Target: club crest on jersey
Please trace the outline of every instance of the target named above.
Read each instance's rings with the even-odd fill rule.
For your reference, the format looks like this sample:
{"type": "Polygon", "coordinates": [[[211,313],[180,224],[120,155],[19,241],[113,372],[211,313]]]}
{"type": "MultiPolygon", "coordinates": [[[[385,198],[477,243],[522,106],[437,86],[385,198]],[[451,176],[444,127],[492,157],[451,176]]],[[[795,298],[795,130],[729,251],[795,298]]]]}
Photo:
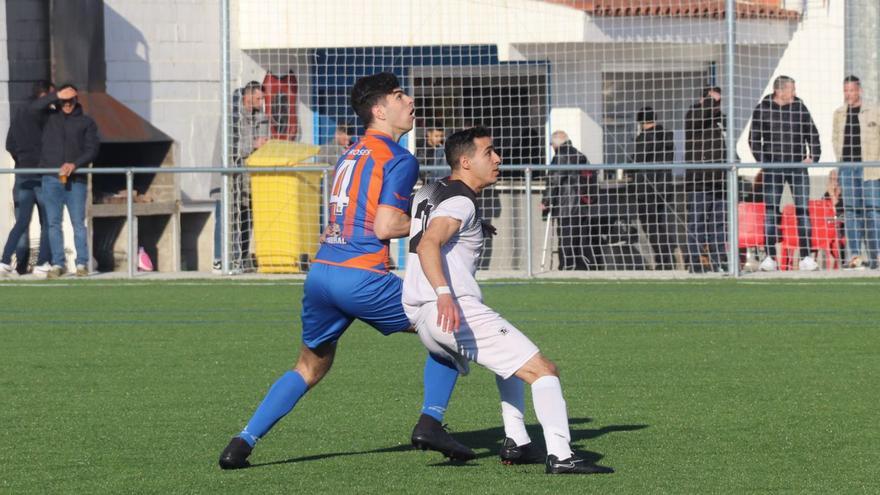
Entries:
{"type": "Polygon", "coordinates": [[[322,242],[329,244],[336,244],[338,245],[347,243],[345,239],[341,235],[341,229],[339,225],[335,223],[330,223],[327,227],[322,237],[322,242]]]}
{"type": "Polygon", "coordinates": [[[506,327],[503,327],[499,329],[499,333],[502,335],[506,335],[510,332],[509,331],[506,327]]]}

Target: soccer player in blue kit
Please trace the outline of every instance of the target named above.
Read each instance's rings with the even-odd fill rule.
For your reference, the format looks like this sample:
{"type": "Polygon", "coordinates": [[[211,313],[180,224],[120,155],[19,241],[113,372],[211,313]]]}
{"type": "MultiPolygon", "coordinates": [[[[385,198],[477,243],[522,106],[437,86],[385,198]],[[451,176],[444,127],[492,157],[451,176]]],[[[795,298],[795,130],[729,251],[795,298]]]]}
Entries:
{"type": "MultiPolygon", "coordinates": [[[[366,127],[366,135],[345,151],[336,164],[330,199],[328,224],[322,236],[322,243],[305,281],[302,305],[302,344],[296,364],[272,385],[245,428],[231,440],[220,456],[219,464],[222,469],[246,468],[250,465],[247,459],[256,443],[283,417],[291,411],[301,397],[327,374],[333,362],[338,340],[356,317],[387,335],[412,329],[402,305],[402,280],[389,271],[389,239],[408,236],[410,229],[409,211],[412,191],[418,176],[418,162],[409,151],[397,144],[398,140],[413,128],[415,101],[403,91],[396,76],[389,73],[380,73],[358,79],[351,91],[351,105],[366,127]]],[[[418,448],[436,450],[453,459],[466,460],[475,458],[474,452],[451,437],[440,424],[458,375],[455,364],[429,355],[424,369],[424,401],[421,415],[412,435],[412,444],[418,448]]]]}

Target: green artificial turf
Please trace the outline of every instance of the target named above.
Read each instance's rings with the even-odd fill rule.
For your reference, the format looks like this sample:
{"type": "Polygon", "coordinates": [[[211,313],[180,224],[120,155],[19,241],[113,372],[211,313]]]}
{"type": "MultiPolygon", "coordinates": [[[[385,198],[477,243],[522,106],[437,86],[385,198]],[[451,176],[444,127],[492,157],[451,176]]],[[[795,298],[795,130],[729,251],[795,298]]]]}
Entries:
{"type": "MultiPolygon", "coordinates": [[[[0,493],[562,493],[880,493],[880,431],[876,404],[880,395],[880,281],[864,280],[753,283],[727,280],[704,282],[486,282],[485,300],[526,333],[560,366],[576,451],[618,470],[611,476],[548,477],[541,466],[503,467],[496,457],[502,434],[497,394],[491,374],[478,367],[459,381],[446,418],[455,436],[478,451],[478,460],[464,465],[447,464],[438,454],[411,450],[407,440],[420,408],[424,349],[413,335],[382,336],[359,322],[342,339],[333,371],[254,449],[252,469],[224,473],[217,466],[218,453],[247,420],[271,383],[294,361],[299,343],[299,311],[302,287],[300,282],[81,282],[0,284],[0,446],[0,493]]],[[[544,443],[529,400],[527,418],[533,440],[544,443]]]]}

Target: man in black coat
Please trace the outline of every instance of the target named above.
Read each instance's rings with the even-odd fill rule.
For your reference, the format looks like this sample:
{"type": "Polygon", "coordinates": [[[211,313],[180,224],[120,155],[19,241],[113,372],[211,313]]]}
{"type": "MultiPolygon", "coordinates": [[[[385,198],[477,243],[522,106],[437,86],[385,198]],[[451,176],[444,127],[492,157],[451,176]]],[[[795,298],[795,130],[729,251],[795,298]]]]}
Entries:
{"type": "Polygon", "coordinates": [[[96,158],[99,148],[97,126],[93,119],[86,115],[77,100],[78,92],[72,84],[65,84],[55,93],[51,93],[34,101],[31,106],[36,109],[46,109],[53,106],[57,110],[50,114],[43,131],[39,168],[56,169],[58,174],[44,174],[42,178],[42,188],[49,230],[49,239],[52,255],[52,267],[47,276],[55,279],[65,271],[64,244],[61,226],[64,206],[66,206],[72,223],[76,250],[76,276],[87,276],[89,256],[85,213],[87,196],[88,180],[85,174],[72,175],[77,169],[88,165],[96,158]]]}
{"type": "MultiPolygon", "coordinates": [[[[634,194],[630,196],[637,204],[639,221],[648,236],[654,255],[654,269],[671,270],[674,266],[673,254],[674,248],[674,228],[671,224],[674,219],[674,188],[670,169],[652,169],[635,171],[629,175],[633,181],[634,194]]],[[[636,120],[639,124],[640,132],[635,139],[632,163],[672,163],[674,159],[674,139],[671,131],[666,131],[662,125],[656,122],[655,113],[651,107],[644,107],[636,114],[636,120]]]]}
{"type": "MultiPolygon", "coordinates": [[[[44,276],[48,270],[50,259],[47,222],[42,204],[41,177],[37,175],[16,174],[13,193],[16,221],[9,234],[0,259],[0,276],[12,273],[11,258],[14,251],[17,257],[16,271],[20,274],[25,274],[28,267],[30,248],[28,232],[34,205],[37,206],[41,229],[41,235],[37,263],[34,268],[35,273],[42,272],[44,276]]],[[[37,168],[40,160],[42,131],[48,117],[48,111],[33,110],[29,105],[19,109],[12,120],[6,141],[6,149],[13,158],[16,168],[37,168]]],[[[35,81],[32,87],[31,102],[54,90],[52,83],[45,80],[35,81]]]]}
{"type": "MultiPolygon", "coordinates": [[[[549,173],[541,204],[542,211],[545,215],[549,213],[556,221],[557,233],[559,241],[559,267],[563,270],[579,270],[596,269],[598,262],[597,255],[599,247],[596,243],[595,229],[590,224],[588,212],[589,205],[595,200],[598,189],[595,171],[589,170],[555,171],[549,173]]],[[[551,145],[555,153],[550,165],[582,165],[589,164],[588,159],[572,145],[568,135],[563,131],[555,131],[551,136],[551,145]]]]}
{"type": "MultiPolygon", "coordinates": [[[[726,259],[725,247],[726,231],[726,186],[725,171],[720,169],[690,169],[686,170],[687,212],[687,240],[688,270],[694,273],[702,273],[706,269],[699,258],[705,249],[714,270],[723,270],[726,259]]],[[[709,87],[704,90],[702,97],[685,115],[685,163],[724,164],[727,160],[727,148],[725,140],[724,114],[721,110],[721,90],[717,87],[709,87]]]]}
{"type": "MultiPolygon", "coordinates": [[[[808,109],[796,95],[795,80],[785,75],[776,78],[773,84],[774,94],[764,97],[753,112],[751,130],[749,138],[750,147],[756,161],[767,163],[816,163],[820,160],[821,150],[818,131],[808,109]]],[[[800,256],[799,270],[815,270],[819,267],[810,254],[810,229],[808,213],[809,190],[810,186],[807,167],[784,168],[766,168],[763,175],[763,194],[766,207],[765,235],[766,255],[759,268],[764,271],[774,271],[778,266],[775,257],[781,213],[780,203],[785,184],[789,185],[795,205],[799,240],[800,256]]]]}

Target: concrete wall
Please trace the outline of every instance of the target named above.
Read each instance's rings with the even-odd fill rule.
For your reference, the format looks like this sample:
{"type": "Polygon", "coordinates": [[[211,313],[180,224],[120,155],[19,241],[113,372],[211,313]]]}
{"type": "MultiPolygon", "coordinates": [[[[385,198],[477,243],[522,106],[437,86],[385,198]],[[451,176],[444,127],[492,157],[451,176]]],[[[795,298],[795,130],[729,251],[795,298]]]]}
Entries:
{"type": "MultiPolygon", "coordinates": [[[[175,140],[175,165],[186,167],[219,166],[221,161],[220,148],[220,4],[218,0],[201,0],[186,2],[171,0],[105,0],[105,25],[108,92],[175,140]]],[[[208,199],[209,177],[204,174],[187,174],[179,180],[184,199],[208,199]]]]}

